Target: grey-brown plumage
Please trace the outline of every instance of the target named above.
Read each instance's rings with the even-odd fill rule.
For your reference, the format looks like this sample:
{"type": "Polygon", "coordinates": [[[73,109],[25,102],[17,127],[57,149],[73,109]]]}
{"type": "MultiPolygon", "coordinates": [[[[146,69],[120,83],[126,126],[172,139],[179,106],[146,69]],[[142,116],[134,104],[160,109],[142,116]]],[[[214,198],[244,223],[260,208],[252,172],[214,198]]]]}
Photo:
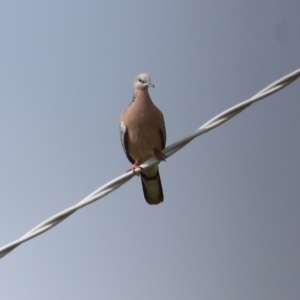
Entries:
{"type": "MultiPolygon", "coordinates": [[[[163,115],[161,112],[153,103],[148,92],[149,85],[150,86],[154,87],[148,74],[142,73],[135,78],[134,83],[134,92],[132,100],[130,104],[121,115],[119,124],[121,140],[124,151],[127,157],[132,164],[132,170],[154,155],[157,159],[164,159],[165,157],[161,151],[165,148],[166,142],[166,133],[163,115]]],[[[163,201],[164,198],[162,186],[159,173],[158,165],[155,165],[147,169],[141,171],[141,179],[145,199],[150,204],[158,204],[163,201]]]]}

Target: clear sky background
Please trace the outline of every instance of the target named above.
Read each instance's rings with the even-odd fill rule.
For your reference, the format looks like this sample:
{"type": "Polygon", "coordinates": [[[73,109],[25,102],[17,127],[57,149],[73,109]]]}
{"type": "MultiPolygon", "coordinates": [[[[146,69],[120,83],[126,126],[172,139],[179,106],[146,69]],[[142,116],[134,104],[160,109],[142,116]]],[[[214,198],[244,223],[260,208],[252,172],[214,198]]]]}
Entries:
{"type": "MultiPolygon", "coordinates": [[[[46,218],[76,203],[100,186],[125,172],[130,166],[120,144],[118,128],[119,115],[131,100],[133,78],[141,72],[148,72],[157,88],[149,90],[153,101],[164,113],[167,129],[167,145],[194,131],[208,120],[229,107],[247,99],[272,82],[300,67],[300,4],[299,0],[231,1],[202,0],[198,1],[121,1],[1,1],[0,8],[0,200],[0,247],[15,240],[46,218]]],[[[226,300],[281,299],[300,300],[300,135],[300,80],[285,89],[254,105],[220,127],[200,137],[159,166],[166,200],[158,206],[150,206],[144,201],[140,179],[136,177],[105,198],[77,212],[50,231],[20,246],[0,260],[0,299],[146,299],[219,299],[226,300]]]]}

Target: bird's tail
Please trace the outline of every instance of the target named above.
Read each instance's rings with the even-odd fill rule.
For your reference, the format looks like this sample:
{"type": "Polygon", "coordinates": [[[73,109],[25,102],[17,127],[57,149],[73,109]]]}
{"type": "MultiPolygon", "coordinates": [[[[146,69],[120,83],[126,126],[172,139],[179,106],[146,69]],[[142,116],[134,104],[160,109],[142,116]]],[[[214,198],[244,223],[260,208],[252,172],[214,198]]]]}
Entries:
{"type": "Polygon", "coordinates": [[[157,167],[157,171],[155,175],[151,177],[149,177],[145,174],[143,172],[139,173],[141,174],[141,180],[145,199],[150,205],[162,203],[164,198],[163,191],[160,176],[158,168],[157,167]]]}

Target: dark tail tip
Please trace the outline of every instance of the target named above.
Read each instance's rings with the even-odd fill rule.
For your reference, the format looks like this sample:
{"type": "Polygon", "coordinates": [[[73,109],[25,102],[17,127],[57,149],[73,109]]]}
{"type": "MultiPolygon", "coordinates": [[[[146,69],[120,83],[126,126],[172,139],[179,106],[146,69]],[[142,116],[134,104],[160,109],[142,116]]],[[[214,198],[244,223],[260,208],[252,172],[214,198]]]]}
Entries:
{"type": "Polygon", "coordinates": [[[152,205],[156,205],[162,202],[163,202],[164,198],[163,191],[159,172],[157,169],[157,172],[155,176],[151,177],[147,177],[145,174],[141,173],[141,180],[143,189],[144,197],[148,204],[152,205]]]}

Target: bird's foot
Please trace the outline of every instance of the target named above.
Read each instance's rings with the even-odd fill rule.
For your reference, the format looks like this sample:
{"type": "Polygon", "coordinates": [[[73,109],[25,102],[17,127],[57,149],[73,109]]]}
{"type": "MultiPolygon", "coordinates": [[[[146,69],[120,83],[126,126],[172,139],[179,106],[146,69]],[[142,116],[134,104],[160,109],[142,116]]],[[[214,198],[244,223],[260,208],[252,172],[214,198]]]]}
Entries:
{"type": "Polygon", "coordinates": [[[156,159],[166,161],[167,156],[159,150],[158,149],[154,149],[154,155],[156,159]]]}
{"type": "Polygon", "coordinates": [[[134,175],[139,176],[139,172],[136,171],[137,167],[138,168],[142,169],[138,163],[139,162],[135,162],[131,167],[130,169],[125,172],[129,172],[132,171],[134,175]]]}

